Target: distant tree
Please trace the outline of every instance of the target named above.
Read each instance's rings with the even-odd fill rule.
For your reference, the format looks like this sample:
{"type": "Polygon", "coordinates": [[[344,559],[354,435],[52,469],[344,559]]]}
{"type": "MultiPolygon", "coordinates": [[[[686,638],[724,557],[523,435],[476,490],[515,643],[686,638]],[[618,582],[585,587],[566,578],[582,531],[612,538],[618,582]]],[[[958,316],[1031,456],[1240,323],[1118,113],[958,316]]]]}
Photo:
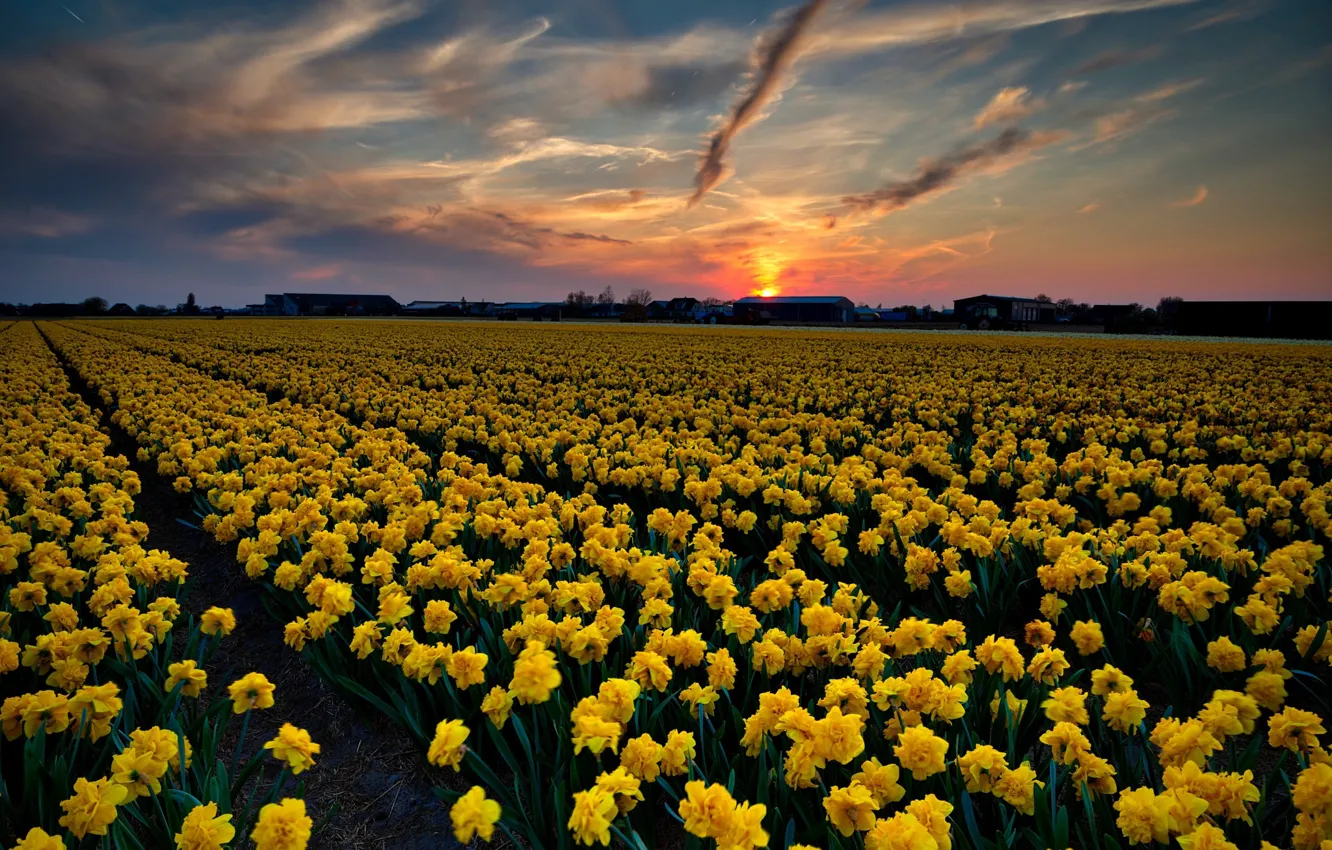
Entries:
{"type": "Polygon", "coordinates": [[[1055,302],[1057,312],[1061,314],[1069,314],[1073,312],[1077,302],[1070,298],[1063,298],[1055,302]]]}
{"type": "Polygon", "coordinates": [[[193,292],[187,294],[186,309],[191,312],[197,308],[196,298],[193,292]]]}
{"type": "Polygon", "coordinates": [[[82,304],[85,313],[94,315],[105,313],[109,306],[107,300],[98,296],[94,296],[85,299],[82,304]]]}
{"type": "Polygon", "coordinates": [[[701,304],[706,308],[712,309],[724,306],[727,302],[720,298],[713,296],[702,298],[701,304]]]}
{"type": "Polygon", "coordinates": [[[0,315],[7,316],[17,316],[19,311],[13,304],[7,303],[0,303],[0,315]]]}
{"type": "Polygon", "coordinates": [[[599,305],[608,306],[615,304],[615,293],[612,286],[607,285],[597,297],[596,301],[599,305]]]}
{"type": "Polygon", "coordinates": [[[1053,299],[1045,293],[1041,293],[1036,296],[1035,301],[1042,303],[1053,303],[1053,299]]]}
{"type": "Polygon", "coordinates": [[[1177,296],[1167,296],[1160,299],[1156,308],[1158,313],[1164,315],[1173,315],[1178,309],[1183,302],[1184,298],[1177,296]]]}
{"type": "Polygon", "coordinates": [[[632,322],[644,321],[648,316],[648,306],[652,300],[651,291],[644,288],[637,288],[630,291],[626,299],[624,312],[621,317],[621,321],[632,322]]]}
{"type": "Polygon", "coordinates": [[[594,297],[585,291],[580,289],[580,290],[569,292],[566,297],[566,304],[572,307],[584,307],[594,303],[594,297]]]}

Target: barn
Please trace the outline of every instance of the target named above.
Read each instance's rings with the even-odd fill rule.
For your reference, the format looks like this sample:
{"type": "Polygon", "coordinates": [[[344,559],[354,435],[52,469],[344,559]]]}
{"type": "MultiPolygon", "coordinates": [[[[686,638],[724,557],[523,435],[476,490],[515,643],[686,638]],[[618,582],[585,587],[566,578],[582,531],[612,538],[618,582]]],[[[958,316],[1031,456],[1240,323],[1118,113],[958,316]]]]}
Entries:
{"type": "Polygon", "coordinates": [[[838,296],[781,296],[765,297],[751,296],[739,299],[735,303],[737,309],[744,308],[766,312],[774,321],[781,322],[832,324],[852,323],[856,320],[855,304],[849,298],[838,296]]]}

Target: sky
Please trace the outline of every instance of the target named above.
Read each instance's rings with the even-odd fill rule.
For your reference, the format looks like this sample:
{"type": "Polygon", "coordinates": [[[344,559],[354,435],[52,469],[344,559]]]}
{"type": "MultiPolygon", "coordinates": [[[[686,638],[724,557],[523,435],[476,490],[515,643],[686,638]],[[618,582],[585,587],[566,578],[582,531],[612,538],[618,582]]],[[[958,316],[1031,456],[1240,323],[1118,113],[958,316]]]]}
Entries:
{"type": "Polygon", "coordinates": [[[573,289],[732,298],[754,293],[839,294],[870,305],[935,304],[982,293],[1152,304],[1168,294],[1191,299],[1327,299],[1332,291],[1332,9],[1327,0],[971,0],[967,2],[646,0],[12,0],[0,7],[0,302],[60,301],[99,295],[113,302],[175,305],[193,291],[201,305],[258,303],[266,292],[372,292],[410,299],[560,300],[573,289]]]}

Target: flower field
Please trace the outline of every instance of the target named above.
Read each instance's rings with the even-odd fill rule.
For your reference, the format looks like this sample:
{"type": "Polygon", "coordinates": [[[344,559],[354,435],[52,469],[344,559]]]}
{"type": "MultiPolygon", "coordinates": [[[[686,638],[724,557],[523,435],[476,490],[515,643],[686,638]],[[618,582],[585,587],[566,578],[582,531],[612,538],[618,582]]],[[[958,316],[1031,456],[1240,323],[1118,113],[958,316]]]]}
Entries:
{"type": "Polygon", "coordinates": [[[95,392],[108,421],[136,441],[138,458],[194,506],[194,522],[260,587],[286,643],[349,700],[394,719],[436,768],[457,839],[538,847],[934,848],[1332,848],[1331,643],[1332,348],[1309,346],[1058,338],[346,321],[143,321],[22,323],[5,328],[0,484],[8,497],[0,554],[6,592],[0,660],[6,691],[2,771],[8,818],[76,845],[99,826],[119,846],[303,848],[311,829],[293,777],[318,753],[319,729],[219,753],[225,722],[248,717],[255,681],[228,688],[192,677],[227,631],[225,611],[184,612],[175,602],[186,567],[147,549],[132,507],[139,481],[98,432],[99,415],[70,392],[67,373],[95,392]]]}
{"type": "Polygon", "coordinates": [[[61,364],[31,322],[0,328],[7,356],[0,364],[0,489],[0,573],[5,591],[0,619],[0,680],[4,687],[0,807],[20,849],[45,850],[82,846],[214,848],[251,833],[256,848],[285,848],[284,836],[308,835],[312,824],[292,777],[311,765],[321,746],[290,724],[269,744],[244,740],[250,710],[274,707],[273,686],[260,674],[249,674],[226,686],[211,685],[204,667],[236,624],[232,611],[214,606],[198,612],[183,611],[180,599],[188,565],[146,545],[151,530],[136,518],[135,499],[142,485],[124,457],[111,454],[97,414],[72,392],[61,364]],[[220,748],[229,723],[237,714],[243,729],[231,750],[220,748]],[[266,756],[285,764],[274,779],[261,775],[266,756]]]}

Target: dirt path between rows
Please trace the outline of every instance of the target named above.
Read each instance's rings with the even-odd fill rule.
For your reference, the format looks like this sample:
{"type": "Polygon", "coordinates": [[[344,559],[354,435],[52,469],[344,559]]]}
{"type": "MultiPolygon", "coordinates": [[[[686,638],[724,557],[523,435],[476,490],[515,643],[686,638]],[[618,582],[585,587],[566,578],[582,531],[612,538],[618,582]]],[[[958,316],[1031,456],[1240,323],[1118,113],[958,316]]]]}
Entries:
{"type": "Polygon", "coordinates": [[[436,780],[413,741],[386,717],[360,712],[334,692],[282,641],[281,628],[263,609],[261,591],[246,578],[227,550],[202,531],[181,522],[196,522],[190,497],[176,492],[151,464],[137,460],[137,446],[128,433],[112,423],[102,400],[56,351],[73,390],[102,415],[101,430],[112,438],[112,452],[125,455],[142,482],[142,491],[136,499],[137,514],[150,528],[148,547],[161,549],[188,563],[190,578],[183,604],[196,614],[212,604],[233,609],[238,628],[224,640],[208,667],[210,689],[217,690],[247,672],[260,671],[276,684],[277,705],[271,710],[252,713],[247,750],[274,736],[284,721],[308,730],[322,748],[315,767],[302,774],[309,811],[316,823],[334,812],[309,845],[316,850],[351,848],[410,850],[460,849],[452,833],[448,812],[431,791],[436,780]]]}

